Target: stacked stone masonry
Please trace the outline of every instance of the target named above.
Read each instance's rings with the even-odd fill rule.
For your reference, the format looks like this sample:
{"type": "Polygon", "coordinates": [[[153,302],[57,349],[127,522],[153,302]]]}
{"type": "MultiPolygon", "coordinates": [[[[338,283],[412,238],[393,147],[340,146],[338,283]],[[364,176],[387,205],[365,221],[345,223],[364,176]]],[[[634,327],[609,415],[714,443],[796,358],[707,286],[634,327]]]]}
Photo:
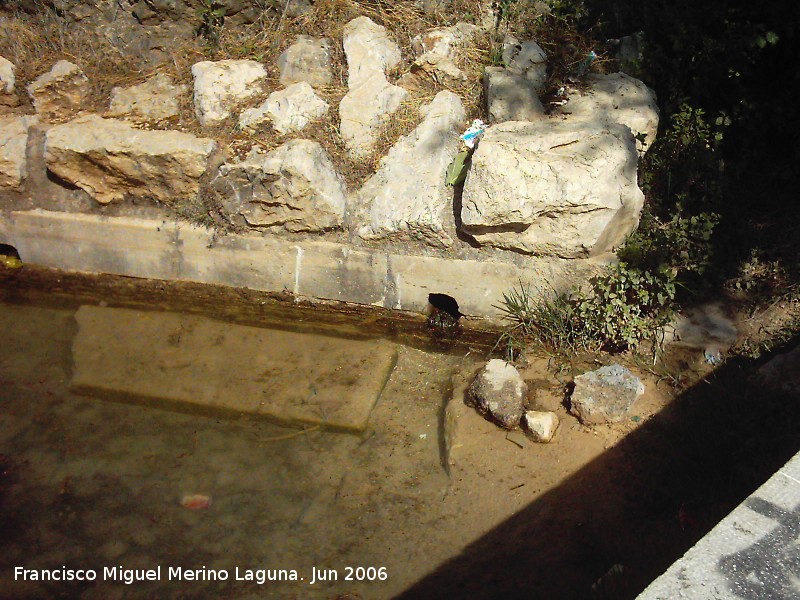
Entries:
{"type": "MultiPolygon", "coordinates": [[[[222,263],[266,246],[285,249],[288,264],[314,255],[314,244],[331,244],[332,253],[320,265],[365,260],[363,291],[343,294],[324,283],[299,291],[311,297],[373,303],[389,307],[421,309],[426,291],[449,293],[472,285],[487,297],[464,301],[473,314],[497,314],[493,307],[518,280],[563,288],[582,283],[637,226],[643,198],[637,183],[637,161],[653,141],[659,120],[653,92],[623,73],[588,76],[583,91],[571,90],[567,103],[546,115],[539,100],[548,57],[533,40],[507,39],[503,50],[504,66],[485,68],[488,127],[473,151],[466,180],[455,188],[445,185],[447,167],[463,147],[459,137],[469,124],[462,98],[444,87],[467,76],[456,65],[480,27],[465,23],[431,30],[411,41],[414,55],[405,59],[391,32],[364,15],[347,24],[340,40],[300,35],[279,57],[280,89],[264,96],[272,66],[249,60],[202,61],[192,65],[193,91],[160,73],[131,86],[114,88],[107,111],[98,115],[83,110],[92,83],[78,65],[63,59],[29,83],[18,81],[12,62],[0,56],[0,243],[25,245],[39,261],[61,268],[103,270],[102,260],[78,264],[44,251],[32,235],[55,238],[71,248],[64,217],[90,221],[98,214],[109,227],[129,211],[103,217],[104,206],[131,204],[163,211],[163,223],[175,222],[175,207],[200,205],[212,195],[226,221],[240,228],[235,235],[213,237],[222,263]],[[374,174],[355,189],[348,189],[324,142],[307,133],[317,121],[338,110],[339,131],[351,160],[363,161],[375,151],[384,124],[405,103],[418,113],[417,125],[400,138],[378,162],[374,174]],[[272,131],[281,143],[266,152],[256,143],[243,159],[221,149],[212,132],[227,123],[249,131],[272,131]],[[328,105],[323,92],[333,81],[332,58],[339,43],[347,62],[347,90],[338,107],[328,105]],[[168,126],[187,106],[207,136],[194,135],[168,126]],[[441,90],[424,102],[409,102],[421,77],[428,77],[441,90]],[[496,274],[491,288],[481,288],[473,277],[488,270],[496,274]],[[41,197],[51,195],[87,199],[54,206],[41,197]],[[434,263],[442,272],[438,284],[428,272],[434,263]]],[[[223,279],[222,283],[297,292],[291,277],[259,282],[258,270],[270,267],[253,265],[251,276],[223,279]]],[[[219,280],[219,273],[202,272],[203,257],[192,274],[170,268],[132,269],[141,275],[219,280]]],[[[178,223],[164,228],[187,231],[178,223]]]]}

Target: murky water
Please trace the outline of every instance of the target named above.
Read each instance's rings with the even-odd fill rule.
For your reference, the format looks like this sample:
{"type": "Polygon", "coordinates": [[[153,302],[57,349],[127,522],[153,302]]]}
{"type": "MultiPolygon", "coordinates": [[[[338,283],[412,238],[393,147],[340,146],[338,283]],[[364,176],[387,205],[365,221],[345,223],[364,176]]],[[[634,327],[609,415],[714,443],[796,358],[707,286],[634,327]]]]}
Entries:
{"type": "MultiPolygon", "coordinates": [[[[18,597],[62,594],[91,598],[158,596],[324,598],[354,592],[366,597],[390,597],[455,549],[438,523],[454,516],[445,499],[449,481],[441,465],[437,423],[452,372],[463,362],[460,356],[433,354],[400,345],[397,365],[363,436],[283,429],[258,420],[207,418],[77,396],[67,390],[71,374],[71,347],[76,330],[73,310],[2,304],[0,311],[2,414],[0,418],[0,447],[8,472],[3,481],[2,518],[6,530],[0,562],[5,593],[18,597]],[[62,569],[92,569],[97,575],[95,582],[14,582],[14,568],[62,569]],[[180,505],[183,495],[202,494],[211,497],[211,507],[192,511],[180,505]],[[127,583],[113,580],[160,568],[160,581],[127,583]],[[194,570],[195,581],[169,568],[194,570]],[[301,577],[304,581],[269,581],[269,577],[301,577]]],[[[231,368],[247,373],[247,356],[231,357],[231,368]]]]}
{"type": "MultiPolygon", "coordinates": [[[[562,422],[553,444],[518,444],[470,410],[463,418],[458,463],[446,473],[442,460],[442,415],[444,403],[465,385],[490,348],[484,333],[466,331],[460,344],[427,342],[424,318],[328,307],[327,312],[279,302],[255,292],[104,277],[90,278],[27,269],[0,278],[0,598],[392,598],[441,598],[457,589],[459,597],[590,597],[592,584],[617,563],[627,566],[629,592],[643,587],[782,463],[794,446],[797,410],[774,394],[760,395],[732,371],[713,387],[704,383],[674,407],[654,378],[647,380],[648,395],[637,406],[636,422],[584,429],[565,410],[563,386],[543,359],[535,359],[522,373],[532,386],[530,399],[538,408],[555,411],[562,422]],[[261,420],[188,414],[76,395],[70,392],[77,309],[84,303],[201,314],[230,322],[360,338],[380,336],[397,345],[398,361],[362,435],[282,428],[261,420]],[[753,398],[760,397],[772,445],[742,443],[753,434],[750,416],[753,398]],[[181,504],[191,494],[210,498],[209,507],[193,510],[181,504]],[[31,581],[51,569],[57,581],[31,581]],[[90,573],[94,581],[61,580],[90,573]]],[[[248,356],[231,356],[231,368],[247,374],[248,356]]]]}

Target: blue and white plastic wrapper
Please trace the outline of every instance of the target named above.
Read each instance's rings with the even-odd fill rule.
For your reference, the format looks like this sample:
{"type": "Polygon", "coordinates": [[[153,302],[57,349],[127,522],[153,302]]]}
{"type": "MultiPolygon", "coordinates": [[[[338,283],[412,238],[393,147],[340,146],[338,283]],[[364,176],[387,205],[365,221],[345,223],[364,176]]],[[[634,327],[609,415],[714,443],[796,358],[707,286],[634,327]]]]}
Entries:
{"type": "Polygon", "coordinates": [[[460,137],[460,138],[469,149],[473,148],[475,143],[480,136],[485,132],[486,126],[480,119],[475,119],[470,126],[460,137]]]}

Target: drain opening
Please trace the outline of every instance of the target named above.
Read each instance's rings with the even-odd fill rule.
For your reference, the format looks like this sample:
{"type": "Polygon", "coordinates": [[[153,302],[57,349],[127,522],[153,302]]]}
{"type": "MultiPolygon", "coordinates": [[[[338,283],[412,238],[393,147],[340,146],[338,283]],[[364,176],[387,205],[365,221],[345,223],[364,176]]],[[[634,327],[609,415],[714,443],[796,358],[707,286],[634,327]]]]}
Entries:
{"type": "Polygon", "coordinates": [[[19,253],[15,247],[7,244],[0,244],[0,267],[13,268],[18,268],[22,267],[22,262],[19,253]]]}

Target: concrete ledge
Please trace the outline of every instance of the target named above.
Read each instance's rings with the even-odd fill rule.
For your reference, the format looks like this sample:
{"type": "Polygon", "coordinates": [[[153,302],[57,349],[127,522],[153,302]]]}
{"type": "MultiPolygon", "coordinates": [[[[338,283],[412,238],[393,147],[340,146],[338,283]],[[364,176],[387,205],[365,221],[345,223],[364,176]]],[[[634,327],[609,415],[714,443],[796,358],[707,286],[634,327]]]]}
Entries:
{"type": "Polygon", "coordinates": [[[548,282],[561,289],[582,282],[598,268],[590,261],[529,257],[523,259],[523,269],[512,261],[470,260],[433,256],[406,255],[330,242],[304,239],[295,241],[268,235],[234,234],[214,238],[212,232],[206,229],[166,220],[45,211],[39,209],[28,211],[0,212],[0,242],[16,247],[24,262],[69,271],[113,274],[155,279],[212,283],[270,292],[287,291],[307,298],[333,300],[421,312],[426,309],[428,292],[445,293],[455,297],[463,313],[474,316],[497,317],[500,313],[495,307],[502,299],[502,295],[521,281],[538,285],[548,282]]]}
{"type": "Polygon", "coordinates": [[[680,559],[638,596],[638,600],[711,599],[800,598],[800,571],[798,567],[798,538],[800,531],[800,455],[798,454],[716,526],[680,559]]]}
{"type": "Polygon", "coordinates": [[[291,426],[307,425],[361,433],[396,363],[396,349],[391,343],[380,341],[359,341],[242,326],[191,315],[82,306],[76,313],[79,329],[73,345],[74,372],[71,387],[73,391],[115,400],[139,403],[191,412],[247,414],[291,426]]]}

